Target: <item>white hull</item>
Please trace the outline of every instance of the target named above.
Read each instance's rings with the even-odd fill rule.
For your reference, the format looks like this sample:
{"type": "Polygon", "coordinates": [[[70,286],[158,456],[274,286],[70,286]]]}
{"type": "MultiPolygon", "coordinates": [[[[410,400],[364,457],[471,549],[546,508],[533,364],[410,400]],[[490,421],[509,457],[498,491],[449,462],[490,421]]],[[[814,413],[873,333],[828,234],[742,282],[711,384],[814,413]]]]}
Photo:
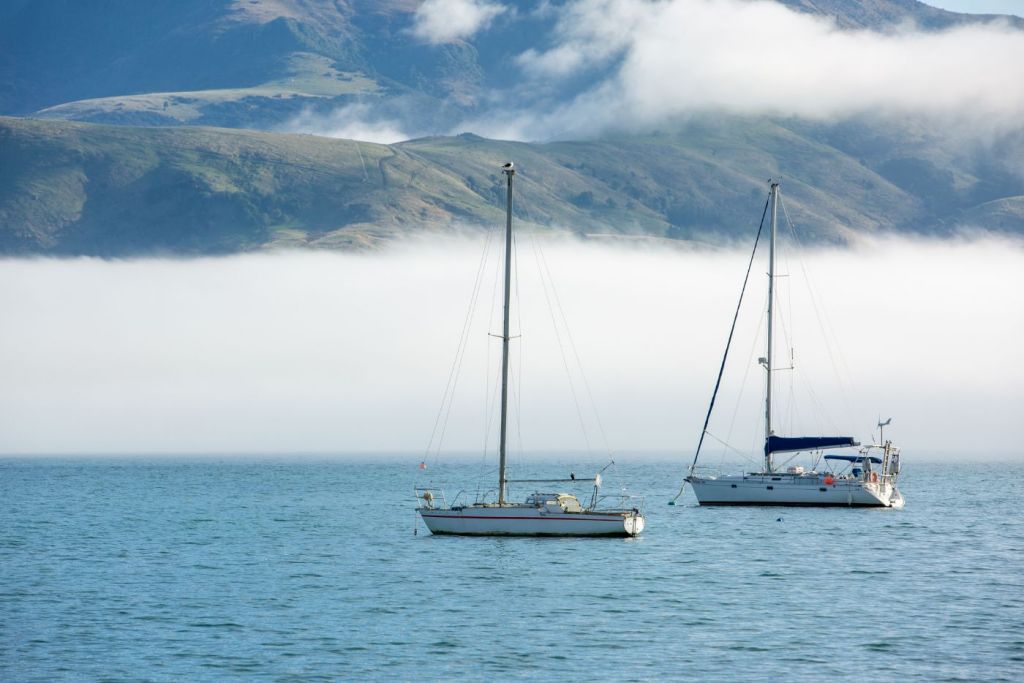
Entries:
{"type": "Polygon", "coordinates": [[[635,536],[644,529],[644,518],[634,511],[582,512],[553,511],[532,505],[512,505],[475,505],[452,509],[418,508],[419,513],[432,534],[469,535],[550,536],[635,536]]]}
{"type": "Polygon", "coordinates": [[[795,475],[781,473],[777,474],[760,474],[732,475],[713,478],[691,477],[687,480],[691,485],[700,505],[799,506],[888,507],[903,507],[903,497],[893,485],[887,482],[874,482],[857,479],[836,479],[827,485],[822,476],[813,474],[795,475]]]}

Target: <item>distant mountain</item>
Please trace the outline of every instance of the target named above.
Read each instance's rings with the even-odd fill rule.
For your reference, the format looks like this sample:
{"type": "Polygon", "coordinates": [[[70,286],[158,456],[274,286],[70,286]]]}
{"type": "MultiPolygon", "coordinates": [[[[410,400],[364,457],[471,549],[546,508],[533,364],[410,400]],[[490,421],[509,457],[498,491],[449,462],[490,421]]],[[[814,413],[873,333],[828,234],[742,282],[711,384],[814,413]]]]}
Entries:
{"type": "Polygon", "coordinates": [[[975,162],[941,155],[922,131],[900,131],[882,139],[872,127],[849,124],[826,126],[787,121],[717,117],[688,122],[671,130],[585,142],[533,144],[486,140],[472,135],[422,139],[394,145],[201,127],[151,128],[0,118],[0,252],[8,254],[89,254],[111,256],[161,253],[214,254],[276,246],[367,248],[407,234],[461,224],[470,228],[501,223],[503,202],[499,164],[512,158],[521,170],[517,214],[535,229],[567,230],[582,235],[640,236],[717,241],[750,236],[764,203],[767,178],[782,175],[788,211],[807,241],[849,241],[859,235],[892,229],[943,234],[964,225],[1024,234],[1024,182],[1009,165],[1024,147],[1024,139],[1007,144],[1006,166],[985,155],[975,162]]]}
{"type": "Polygon", "coordinates": [[[781,3],[803,12],[834,17],[839,27],[882,30],[910,22],[923,29],[939,30],[967,24],[1002,19],[1019,27],[1024,27],[1024,22],[1017,17],[955,13],[913,0],[777,0],[781,3]]]}
{"type": "MultiPolygon", "coordinates": [[[[763,200],[765,180],[782,175],[792,216],[811,240],[841,241],[881,229],[945,233],[964,225],[1024,234],[1024,132],[1006,133],[982,144],[965,145],[912,120],[849,118],[833,123],[709,114],[665,122],[641,134],[604,134],[600,139],[533,144],[498,142],[469,135],[431,137],[390,145],[268,133],[301,113],[325,114],[349,105],[367,108],[368,121],[398,120],[405,130],[448,133],[461,122],[494,113],[494,93],[522,94],[522,69],[515,59],[530,49],[542,52],[556,45],[557,9],[569,0],[521,0],[472,38],[429,44],[412,33],[418,0],[177,0],[7,0],[0,5],[0,113],[29,118],[0,118],[0,252],[73,254],[220,253],[282,244],[361,248],[411,232],[458,222],[476,226],[500,220],[499,164],[512,158],[523,168],[521,218],[535,226],[581,233],[715,240],[746,233],[763,200]]],[[[796,10],[832,18],[840,28],[886,30],[911,22],[930,31],[993,18],[951,13],[911,0],[778,0],[796,10]]],[[[615,73],[616,63],[602,63],[538,96],[553,109],[615,73]]]]}
{"type": "Polygon", "coordinates": [[[129,0],[8,0],[0,9],[0,114],[24,115],[41,112],[43,116],[135,125],[215,124],[263,129],[306,109],[330,108],[358,96],[404,96],[426,100],[442,111],[469,104],[482,75],[477,50],[467,43],[434,46],[422,44],[408,32],[417,0],[179,0],[153,3],[129,0]]]}
{"type": "MultiPolygon", "coordinates": [[[[549,48],[555,26],[551,12],[533,12],[543,4],[562,5],[566,0],[518,0],[513,20],[496,22],[473,38],[432,45],[418,40],[410,31],[419,0],[175,0],[171,2],[140,2],[136,0],[5,0],[0,9],[0,113],[132,125],[208,125],[269,129],[304,111],[325,112],[355,101],[372,101],[380,114],[400,117],[414,130],[445,131],[484,105],[487,92],[507,88],[516,82],[515,57],[528,50],[549,48]]],[[[842,27],[883,29],[908,21],[935,29],[993,18],[947,12],[913,0],[779,0],[800,11],[830,16],[842,27]]],[[[568,88],[560,95],[567,98],[574,93],[568,88]]]]}

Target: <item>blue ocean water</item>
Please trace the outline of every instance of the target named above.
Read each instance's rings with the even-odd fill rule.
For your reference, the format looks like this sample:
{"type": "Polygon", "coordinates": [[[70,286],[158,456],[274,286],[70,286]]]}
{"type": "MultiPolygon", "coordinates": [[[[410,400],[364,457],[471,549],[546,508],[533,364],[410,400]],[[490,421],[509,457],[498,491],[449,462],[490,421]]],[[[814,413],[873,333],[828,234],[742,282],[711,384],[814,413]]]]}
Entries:
{"type": "MultiPolygon", "coordinates": [[[[524,539],[433,537],[421,526],[415,536],[412,492],[417,463],[267,458],[184,460],[0,459],[0,680],[539,680],[861,680],[944,681],[1024,680],[1024,465],[905,463],[902,487],[909,503],[904,510],[697,508],[689,491],[679,507],[666,506],[682,475],[680,462],[618,464],[614,478],[647,495],[648,531],[639,539],[524,539]]],[[[569,461],[535,467],[548,475],[590,471],[586,465],[569,461]]],[[[455,464],[448,475],[476,479],[472,467],[455,464]]]]}

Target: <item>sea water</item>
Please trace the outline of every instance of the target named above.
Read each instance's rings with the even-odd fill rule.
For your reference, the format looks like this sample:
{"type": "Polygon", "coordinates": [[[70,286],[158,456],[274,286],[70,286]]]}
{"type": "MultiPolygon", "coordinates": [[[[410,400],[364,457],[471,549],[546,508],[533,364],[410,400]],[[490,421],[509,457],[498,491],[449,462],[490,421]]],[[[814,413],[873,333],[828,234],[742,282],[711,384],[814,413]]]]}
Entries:
{"type": "MultiPolygon", "coordinates": [[[[434,537],[415,520],[412,486],[442,478],[475,491],[477,470],[467,465],[437,463],[421,473],[414,458],[390,460],[278,458],[0,460],[0,680],[110,680],[835,680],[963,681],[1024,679],[1024,465],[915,463],[908,457],[901,483],[908,504],[904,510],[748,508],[698,508],[689,490],[674,508],[667,505],[682,478],[682,462],[619,462],[605,489],[624,481],[646,495],[647,531],[637,539],[551,539],[434,537]]],[[[590,476],[597,466],[568,459],[532,465],[532,475],[564,476],[569,469],[590,476]]]]}

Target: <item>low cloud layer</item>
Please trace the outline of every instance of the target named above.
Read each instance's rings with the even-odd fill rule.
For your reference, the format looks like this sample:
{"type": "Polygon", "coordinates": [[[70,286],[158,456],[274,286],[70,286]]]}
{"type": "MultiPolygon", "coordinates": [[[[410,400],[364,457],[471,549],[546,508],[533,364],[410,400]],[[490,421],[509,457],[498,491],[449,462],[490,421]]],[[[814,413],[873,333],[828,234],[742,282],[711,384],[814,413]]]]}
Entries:
{"type": "Polygon", "coordinates": [[[298,133],[384,144],[390,144],[410,139],[415,136],[403,129],[403,123],[393,118],[383,116],[367,104],[359,103],[345,106],[326,114],[309,111],[303,112],[280,127],[280,132],[298,133]]]}
{"type": "MultiPolygon", "coordinates": [[[[403,451],[416,458],[427,446],[465,316],[482,247],[478,241],[456,241],[442,246],[415,245],[380,254],[280,253],[185,261],[7,260],[0,263],[0,311],[6,331],[0,337],[1,453],[262,453],[403,451]]],[[[921,242],[892,239],[867,243],[851,251],[816,250],[782,264],[793,292],[784,294],[783,349],[793,342],[796,371],[783,374],[779,391],[781,424],[794,430],[835,429],[867,439],[878,415],[895,417],[890,434],[914,458],[1010,454],[1024,441],[1024,368],[1017,357],[1024,328],[1024,245],[1000,240],[921,242]],[[797,286],[807,270],[817,299],[808,301],[797,286]]],[[[549,241],[542,245],[610,445],[625,458],[646,448],[688,454],[696,442],[748,254],[745,249],[689,252],[549,241]]],[[[521,311],[516,314],[514,447],[528,451],[585,448],[531,242],[523,235],[519,251],[521,311]]],[[[498,345],[487,333],[498,331],[494,254],[490,256],[445,439],[445,448],[475,452],[495,439],[485,406],[493,397],[498,345]]],[[[759,439],[761,376],[757,364],[764,267],[754,266],[754,283],[711,429],[715,436],[756,454],[759,439]]],[[[584,404],[587,439],[601,452],[600,432],[584,404]]],[[[586,393],[577,375],[575,389],[585,405],[586,393]]],[[[723,450],[713,441],[709,457],[723,450]]]]}
{"type": "Polygon", "coordinates": [[[508,10],[500,3],[483,0],[425,0],[416,11],[414,15],[413,35],[426,42],[436,44],[450,42],[454,40],[469,38],[482,29],[486,28],[495,17],[508,10]]]}
{"type": "Polygon", "coordinates": [[[887,32],[839,30],[829,18],[796,12],[774,2],[730,0],[574,0],[561,8],[552,48],[541,51],[530,50],[518,56],[529,90],[552,92],[575,79],[598,75],[600,80],[568,102],[549,109],[540,100],[495,120],[491,113],[474,123],[488,134],[517,138],[570,137],[604,130],[650,126],[681,114],[721,110],[741,114],[792,115],[814,119],[867,115],[921,115],[945,125],[967,125],[993,131],[1017,127],[1024,110],[1024,33],[1000,22],[929,33],[908,25],[887,32]]]}
{"type": "Polygon", "coordinates": [[[473,97],[479,108],[459,119],[458,108],[405,106],[401,96],[383,97],[372,108],[364,104],[348,105],[329,115],[307,113],[288,122],[287,131],[388,143],[423,135],[471,132],[493,138],[534,141],[588,138],[610,132],[648,130],[688,115],[728,114],[787,117],[830,122],[852,119],[896,119],[905,127],[922,126],[949,139],[992,141],[1007,133],[1020,130],[1024,119],[1024,32],[1001,20],[932,32],[909,23],[881,31],[840,29],[829,17],[799,12],[769,0],[572,0],[559,4],[543,2],[532,9],[490,0],[425,0],[412,16],[411,32],[422,44],[437,45],[454,41],[507,41],[523,28],[516,22],[531,22],[532,47],[513,48],[510,69],[501,71],[502,87],[488,89],[486,77],[473,97]]]}

